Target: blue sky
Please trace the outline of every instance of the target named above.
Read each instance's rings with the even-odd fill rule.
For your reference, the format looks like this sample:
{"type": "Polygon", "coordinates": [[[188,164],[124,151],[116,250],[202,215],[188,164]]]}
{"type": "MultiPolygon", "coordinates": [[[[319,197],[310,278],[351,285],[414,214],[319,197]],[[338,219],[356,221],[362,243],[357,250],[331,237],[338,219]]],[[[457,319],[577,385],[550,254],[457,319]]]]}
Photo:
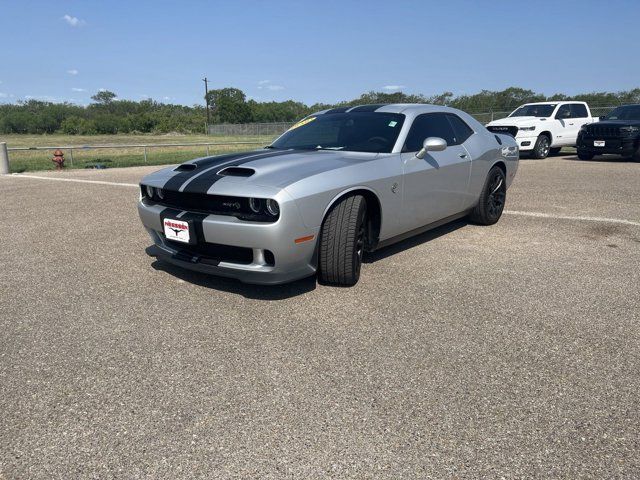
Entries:
{"type": "Polygon", "coordinates": [[[394,91],[399,88],[408,93],[436,94],[446,90],[459,94],[519,86],[548,94],[629,89],[640,86],[640,64],[638,60],[639,0],[579,1],[463,1],[348,0],[284,1],[122,1],[58,0],[54,1],[0,0],[2,16],[0,59],[0,103],[33,98],[89,103],[90,96],[100,89],[114,90],[119,97],[137,100],[148,97],[167,102],[187,104],[202,103],[204,75],[210,79],[210,89],[234,85],[258,101],[294,99],[309,103],[351,99],[368,90],[394,91]]]}

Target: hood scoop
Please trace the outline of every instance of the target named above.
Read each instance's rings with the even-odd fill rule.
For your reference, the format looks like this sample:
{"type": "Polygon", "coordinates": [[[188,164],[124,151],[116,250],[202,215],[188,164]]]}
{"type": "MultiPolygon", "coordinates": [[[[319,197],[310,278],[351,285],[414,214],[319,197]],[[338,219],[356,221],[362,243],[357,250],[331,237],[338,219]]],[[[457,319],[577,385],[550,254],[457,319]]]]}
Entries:
{"type": "Polygon", "coordinates": [[[251,168],[239,167],[235,166],[231,166],[223,169],[218,172],[218,175],[223,176],[245,177],[249,177],[255,174],[255,170],[251,168]]]}
{"type": "Polygon", "coordinates": [[[178,166],[173,170],[176,171],[191,171],[196,169],[197,167],[197,165],[195,164],[185,163],[178,166]]]}

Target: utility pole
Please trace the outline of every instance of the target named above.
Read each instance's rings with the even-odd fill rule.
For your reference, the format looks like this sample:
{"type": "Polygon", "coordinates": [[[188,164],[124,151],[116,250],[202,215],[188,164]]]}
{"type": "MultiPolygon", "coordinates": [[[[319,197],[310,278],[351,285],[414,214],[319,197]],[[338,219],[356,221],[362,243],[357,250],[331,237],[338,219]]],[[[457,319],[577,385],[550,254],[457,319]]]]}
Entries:
{"type": "Polygon", "coordinates": [[[206,132],[208,135],[208,127],[210,123],[209,98],[208,100],[208,79],[205,77],[203,81],[205,85],[205,95],[206,111],[207,117],[206,128],[207,132],[206,132]]]}

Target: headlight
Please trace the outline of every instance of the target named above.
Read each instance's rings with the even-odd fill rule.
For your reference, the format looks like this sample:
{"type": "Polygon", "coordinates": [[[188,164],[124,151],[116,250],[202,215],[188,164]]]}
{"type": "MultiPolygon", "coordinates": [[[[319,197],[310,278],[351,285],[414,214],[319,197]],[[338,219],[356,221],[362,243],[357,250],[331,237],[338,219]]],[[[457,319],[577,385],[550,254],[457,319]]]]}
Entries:
{"type": "Polygon", "coordinates": [[[155,191],[154,187],[150,186],[151,185],[146,185],[145,189],[147,196],[149,199],[153,199],[155,191]]]}
{"type": "Polygon", "coordinates": [[[249,205],[251,210],[255,213],[259,213],[261,209],[261,203],[260,199],[253,198],[249,198],[249,205]]]}
{"type": "Polygon", "coordinates": [[[156,193],[158,197],[160,200],[164,200],[165,197],[164,190],[160,188],[157,188],[156,191],[156,193]]]}
{"type": "Polygon", "coordinates": [[[279,207],[278,202],[272,199],[268,199],[266,202],[266,207],[269,214],[273,216],[278,216],[279,214],[279,207]]]}
{"type": "Polygon", "coordinates": [[[530,127],[520,127],[519,130],[522,131],[532,131],[536,129],[535,125],[530,127]]]}

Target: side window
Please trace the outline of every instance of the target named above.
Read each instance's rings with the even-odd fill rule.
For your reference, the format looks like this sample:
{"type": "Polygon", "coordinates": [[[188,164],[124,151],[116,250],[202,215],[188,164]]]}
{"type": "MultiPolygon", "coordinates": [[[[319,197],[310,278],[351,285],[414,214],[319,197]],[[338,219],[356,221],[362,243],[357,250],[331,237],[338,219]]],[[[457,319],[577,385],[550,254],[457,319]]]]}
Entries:
{"type": "Polygon", "coordinates": [[[448,119],[446,114],[442,113],[431,113],[417,116],[414,120],[404,145],[403,152],[413,152],[418,151],[422,148],[423,142],[427,137],[439,137],[444,139],[448,145],[455,145],[456,141],[454,132],[448,119]]]}
{"type": "Polygon", "coordinates": [[[572,104],[570,105],[571,109],[571,114],[572,112],[571,118],[584,118],[588,117],[587,107],[583,104],[572,104]]]}
{"type": "Polygon", "coordinates": [[[569,104],[565,104],[561,106],[560,106],[557,113],[556,114],[555,118],[558,119],[565,119],[572,118],[570,105],[569,104]]]}
{"type": "Polygon", "coordinates": [[[454,131],[456,143],[453,144],[461,144],[465,142],[474,132],[461,118],[456,115],[452,114],[448,114],[447,116],[452,125],[454,131]]]}

